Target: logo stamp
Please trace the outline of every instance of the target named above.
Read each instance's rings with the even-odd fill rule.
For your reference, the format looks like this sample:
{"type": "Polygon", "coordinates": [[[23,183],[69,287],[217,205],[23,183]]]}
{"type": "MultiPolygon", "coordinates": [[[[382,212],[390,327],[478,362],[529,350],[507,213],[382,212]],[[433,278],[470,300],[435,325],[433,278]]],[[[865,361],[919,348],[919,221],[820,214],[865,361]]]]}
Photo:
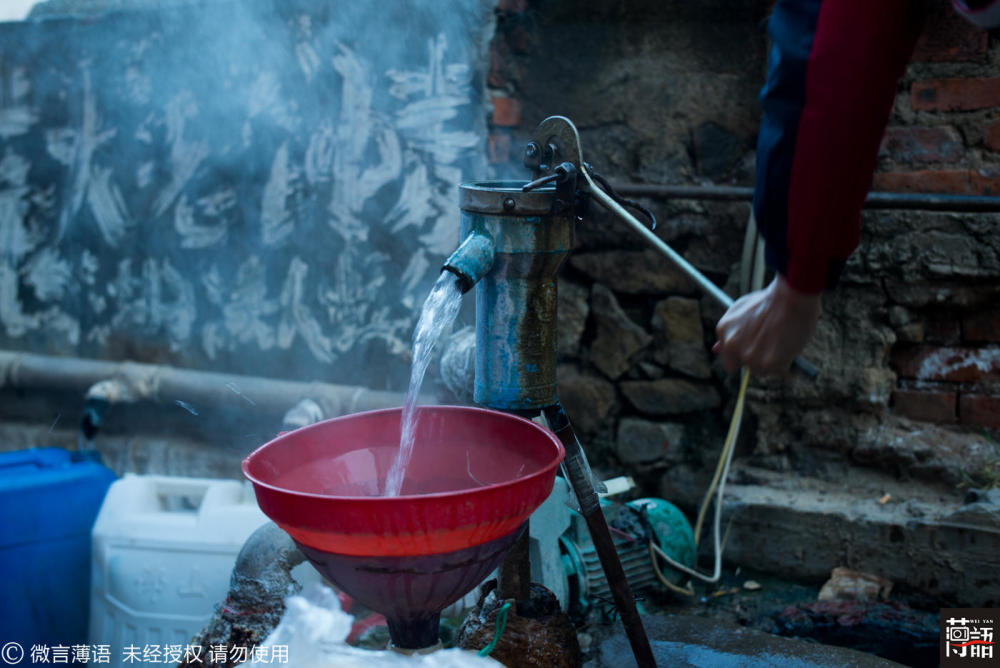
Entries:
{"type": "Polygon", "coordinates": [[[1000,652],[997,648],[997,632],[1000,627],[1000,608],[965,608],[953,609],[947,608],[941,610],[940,617],[941,632],[940,659],[941,668],[967,668],[973,666],[991,667],[1000,665],[1000,652]]]}

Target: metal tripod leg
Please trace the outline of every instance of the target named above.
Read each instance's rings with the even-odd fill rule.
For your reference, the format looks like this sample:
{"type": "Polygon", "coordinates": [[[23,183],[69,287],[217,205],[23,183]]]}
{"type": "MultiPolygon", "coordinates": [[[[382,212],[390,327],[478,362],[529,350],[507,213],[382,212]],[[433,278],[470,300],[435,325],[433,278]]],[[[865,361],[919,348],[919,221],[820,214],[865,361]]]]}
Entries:
{"type": "Polygon", "coordinates": [[[614,599],[639,668],[655,668],[656,663],[632,593],[616,550],[592,480],[582,447],[562,406],[558,403],[543,410],[549,427],[562,443],[566,451],[565,466],[572,487],[576,495],[614,599]]]}

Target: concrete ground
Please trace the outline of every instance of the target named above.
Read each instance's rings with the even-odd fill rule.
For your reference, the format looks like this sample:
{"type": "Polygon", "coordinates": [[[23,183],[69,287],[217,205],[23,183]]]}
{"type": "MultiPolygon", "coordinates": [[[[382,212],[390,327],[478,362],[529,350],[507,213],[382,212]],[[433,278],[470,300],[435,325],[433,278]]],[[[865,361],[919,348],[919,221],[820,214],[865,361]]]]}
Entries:
{"type": "MultiPolygon", "coordinates": [[[[848,649],[788,638],[784,638],[742,627],[722,624],[717,621],[698,617],[649,615],[643,619],[658,666],[676,668],[771,668],[778,665],[787,668],[850,668],[895,667],[903,665],[869,654],[848,649]]],[[[583,668],[631,668],[636,664],[621,624],[606,627],[608,636],[595,639],[595,647],[583,668]]]]}

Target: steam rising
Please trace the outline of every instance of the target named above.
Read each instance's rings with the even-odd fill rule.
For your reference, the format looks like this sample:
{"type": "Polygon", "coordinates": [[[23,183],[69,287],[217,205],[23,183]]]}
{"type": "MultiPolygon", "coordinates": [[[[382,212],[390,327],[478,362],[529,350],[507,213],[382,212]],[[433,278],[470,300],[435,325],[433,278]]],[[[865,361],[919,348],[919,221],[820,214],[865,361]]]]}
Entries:
{"type": "MultiPolygon", "coordinates": [[[[329,3],[325,0],[222,0],[107,13],[87,21],[65,17],[0,25],[0,346],[120,359],[139,344],[149,358],[189,366],[377,385],[405,384],[409,340],[418,307],[432,284],[442,260],[457,244],[457,184],[484,174],[483,60],[492,7],[485,0],[329,3]]],[[[35,16],[53,16],[86,3],[53,0],[36,8],[35,16]]]]}

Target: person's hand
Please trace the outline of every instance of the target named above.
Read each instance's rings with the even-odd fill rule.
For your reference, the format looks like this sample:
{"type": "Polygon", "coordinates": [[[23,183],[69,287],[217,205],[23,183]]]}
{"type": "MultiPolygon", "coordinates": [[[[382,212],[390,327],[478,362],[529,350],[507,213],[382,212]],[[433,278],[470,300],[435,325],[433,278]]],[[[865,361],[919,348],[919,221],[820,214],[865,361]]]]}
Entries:
{"type": "Polygon", "coordinates": [[[712,350],[719,355],[726,370],[731,373],[745,366],[755,375],[782,375],[787,373],[793,361],[803,350],[815,330],[821,310],[821,298],[819,294],[808,294],[797,291],[788,284],[779,273],[769,286],[762,290],[750,293],[740,298],[730,307],[717,324],[716,333],[718,339],[712,350]]]}

